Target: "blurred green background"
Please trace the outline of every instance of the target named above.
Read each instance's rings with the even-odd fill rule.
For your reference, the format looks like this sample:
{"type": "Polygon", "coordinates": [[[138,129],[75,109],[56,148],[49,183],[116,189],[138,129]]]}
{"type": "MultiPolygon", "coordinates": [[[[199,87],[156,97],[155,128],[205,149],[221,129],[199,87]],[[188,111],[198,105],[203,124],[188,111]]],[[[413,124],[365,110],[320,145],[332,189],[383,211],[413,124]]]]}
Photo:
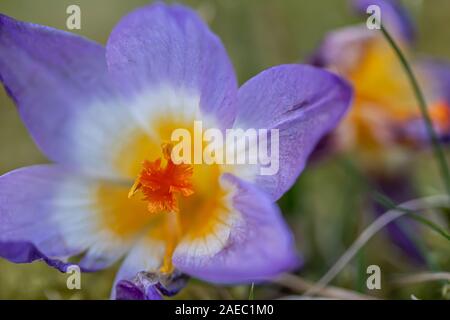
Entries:
{"type": "MultiPolygon", "coordinates": [[[[211,27],[221,38],[230,55],[241,83],[268,67],[279,64],[300,62],[309,56],[327,32],[340,27],[360,22],[360,17],[353,15],[346,0],[188,0],[179,2],[193,7],[204,17],[211,27]]],[[[360,181],[345,170],[339,161],[332,159],[319,165],[312,165],[304,172],[295,187],[279,202],[297,238],[298,246],[306,258],[305,268],[298,274],[312,281],[316,280],[327,270],[352,242],[372,217],[363,212],[366,195],[360,181]]],[[[76,32],[104,44],[111,30],[121,17],[134,8],[150,3],[143,0],[0,0],[0,12],[20,20],[28,21],[66,30],[67,5],[76,4],[81,7],[82,29],[76,32]]],[[[40,262],[27,265],[16,265],[0,260],[0,299],[107,299],[115,270],[82,276],[82,291],[71,291],[66,288],[66,276],[40,262]]],[[[366,246],[360,255],[341,272],[333,284],[362,292],[366,291],[361,284],[365,279],[365,267],[373,263],[381,265],[383,273],[383,289],[378,292],[366,292],[384,298],[409,299],[411,294],[424,298],[442,298],[442,283],[402,287],[389,284],[390,275],[421,270],[406,262],[401,254],[383,235],[379,235],[366,246]]],[[[450,61],[450,0],[423,1],[419,0],[402,1],[417,22],[419,34],[416,53],[431,55],[450,61]]],[[[45,157],[38,151],[19,118],[13,104],[4,91],[0,88],[0,174],[16,168],[46,161],[45,157]]],[[[248,286],[228,287],[216,287],[193,280],[179,298],[247,298],[248,286]]],[[[420,194],[434,193],[440,186],[433,160],[428,154],[418,154],[414,162],[413,178],[420,194]]],[[[425,232],[424,241],[427,251],[441,270],[450,270],[450,247],[434,234],[425,232]]],[[[267,284],[255,287],[256,298],[274,298],[293,293],[279,286],[267,284]]]]}

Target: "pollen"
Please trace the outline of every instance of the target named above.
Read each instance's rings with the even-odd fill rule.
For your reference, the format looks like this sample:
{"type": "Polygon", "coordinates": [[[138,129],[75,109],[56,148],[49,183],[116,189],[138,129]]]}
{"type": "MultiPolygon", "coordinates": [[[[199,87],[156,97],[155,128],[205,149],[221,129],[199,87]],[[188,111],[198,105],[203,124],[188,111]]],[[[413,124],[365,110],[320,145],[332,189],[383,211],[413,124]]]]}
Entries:
{"type": "Polygon", "coordinates": [[[194,193],[192,182],[193,166],[188,164],[175,164],[171,159],[171,154],[172,146],[165,142],[162,146],[162,151],[164,159],[159,158],[154,161],[150,161],[144,160],[142,164],[142,169],[130,190],[128,196],[130,198],[138,192],[143,193],[144,200],[148,202],[147,208],[150,213],[169,212],[179,213],[178,196],[188,197],[194,193]]]}

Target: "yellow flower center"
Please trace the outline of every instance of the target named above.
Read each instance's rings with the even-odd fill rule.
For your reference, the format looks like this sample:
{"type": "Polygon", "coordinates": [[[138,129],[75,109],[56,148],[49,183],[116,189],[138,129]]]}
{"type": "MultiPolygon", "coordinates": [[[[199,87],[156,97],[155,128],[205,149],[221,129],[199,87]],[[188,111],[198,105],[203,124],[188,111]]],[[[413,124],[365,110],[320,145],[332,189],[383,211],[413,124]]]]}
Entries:
{"type": "Polygon", "coordinates": [[[157,260],[162,255],[158,270],[153,268],[147,271],[169,273],[173,271],[172,256],[179,245],[184,248],[190,247],[193,253],[204,254],[212,254],[225,245],[234,216],[230,201],[233,191],[220,182],[221,174],[229,169],[217,164],[175,164],[170,157],[172,145],[168,143],[174,130],[180,128],[185,128],[193,134],[193,120],[178,121],[169,116],[156,119],[151,126],[154,130],[151,135],[145,130],[137,129],[127,137],[128,141],[116,152],[116,164],[118,171],[127,177],[136,178],[130,190],[128,184],[125,188],[122,184],[115,187],[105,184],[97,191],[97,207],[101,215],[101,221],[113,236],[129,241],[135,241],[135,237],[141,233],[153,245],[160,245],[155,249],[151,249],[157,260]]]}

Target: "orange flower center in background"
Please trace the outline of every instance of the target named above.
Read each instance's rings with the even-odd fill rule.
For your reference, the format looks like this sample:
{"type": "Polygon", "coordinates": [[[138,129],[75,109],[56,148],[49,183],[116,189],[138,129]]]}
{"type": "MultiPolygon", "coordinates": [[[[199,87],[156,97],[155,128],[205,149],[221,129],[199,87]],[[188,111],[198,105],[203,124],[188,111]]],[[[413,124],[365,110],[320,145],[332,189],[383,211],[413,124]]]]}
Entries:
{"type": "Polygon", "coordinates": [[[429,109],[430,116],[433,122],[437,127],[440,130],[444,133],[448,133],[450,130],[450,106],[444,101],[440,101],[431,105],[429,109]]]}
{"type": "Polygon", "coordinates": [[[169,212],[174,212],[178,213],[179,209],[177,197],[179,195],[187,197],[194,193],[194,189],[192,184],[193,166],[188,164],[174,164],[171,159],[171,155],[172,145],[167,143],[163,143],[162,148],[166,163],[164,166],[161,158],[151,161],[144,160],[141,171],[129,192],[128,197],[130,198],[139,191],[144,195],[144,200],[148,202],[147,208],[150,213],[169,212]]]}

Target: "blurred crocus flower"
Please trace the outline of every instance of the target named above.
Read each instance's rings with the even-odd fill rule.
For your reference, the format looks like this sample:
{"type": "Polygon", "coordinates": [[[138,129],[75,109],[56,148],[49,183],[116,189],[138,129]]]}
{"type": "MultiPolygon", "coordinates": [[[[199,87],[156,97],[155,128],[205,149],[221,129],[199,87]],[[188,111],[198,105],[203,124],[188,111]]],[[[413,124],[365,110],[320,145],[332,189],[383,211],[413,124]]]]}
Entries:
{"type": "Polygon", "coordinates": [[[352,93],[345,81],[329,72],[309,66],[285,65],[271,68],[254,77],[238,89],[234,72],[223,45],[194,12],[184,7],[155,4],[137,10],[124,17],[114,29],[105,47],[75,35],[42,26],[21,22],[0,14],[0,77],[7,91],[17,105],[21,117],[38,146],[55,163],[18,169],[0,177],[0,255],[14,262],[23,263],[41,259],[62,271],[67,270],[67,257],[82,255],[79,265],[85,272],[107,268],[124,257],[111,297],[123,299],[153,299],[176,293],[186,283],[187,275],[218,283],[241,283],[264,280],[299,266],[301,260],[295,249],[293,237],[274,202],[295,182],[318,139],[334,128],[347,109],[352,93]],[[202,120],[204,126],[219,128],[262,128],[279,130],[279,172],[274,175],[259,175],[258,170],[247,170],[245,166],[194,164],[174,164],[168,154],[168,142],[174,129],[191,127],[194,120],[202,120]]]}
{"type": "MultiPolygon", "coordinates": [[[[354,87],[355,94],[353,104],[348,114],[335,131],[323,141],[320,153],[337,152],[349,152],[357,157],[359,165],[370,174],[371,181],[392,200],[399,203],[415,197],[411,183],[411,177],[408,166],[412,153],[431,144],[414,92],[401,63],[380,30],[371,30],[364,24],[333,31],[327,36],[313,57],[313,64],[332,70],[346,78],[354,87]]],[[[442,141],[447,141],[450,134],[450,67],[441,62],[434,61],[428,58],[414,59],[412,53],[415,31],[412,21],[407,12],[394,0],[356,0],[351,2],[357,11],[366,14],[366,9],[372,5],[378,5],[381,13],[381,21],[411,62],[414,72],[425,95],[429,113],[435,130],[442,141]]],[[[423,256],[409,235],[414,234],[416,226],[404,218],[387,226],[393,241],[416,262],[424,262],[423,256]]],[[[375,211],[378,215],[388,210],[379,204],[374,204],[375,211]]]]}
{"type": "MultiPolygon", "coordinates": [[[[382,170],[393,163],[404,165],[404,160],[408,158],[409,152],[429,144],[429,140],[414,92],[402,66],[394,51],[378,29],[369,30],[365,24],[345,28],[332,32],[326,37],[313,58],[314,64],[333,70],[346,78],[354,86],[355,98],[349,114],[330,138],[329,142],[333,149],[357,152],[367,169],[382,170]]],[[[414,39],[415,30],[411,20],[406,11],[395,0],[357,0],[352,2],[355,8],[365,14],[369,5],[378,5],[381,13],[381,21],[392,34],[412,63],[413,68],[426,98],[429,112],[435,129],[442,140],[447,140],[450,134],[450,68],[443,63],[424,58],[415,61],[412,56],[412,46],[414,39]]]]}

